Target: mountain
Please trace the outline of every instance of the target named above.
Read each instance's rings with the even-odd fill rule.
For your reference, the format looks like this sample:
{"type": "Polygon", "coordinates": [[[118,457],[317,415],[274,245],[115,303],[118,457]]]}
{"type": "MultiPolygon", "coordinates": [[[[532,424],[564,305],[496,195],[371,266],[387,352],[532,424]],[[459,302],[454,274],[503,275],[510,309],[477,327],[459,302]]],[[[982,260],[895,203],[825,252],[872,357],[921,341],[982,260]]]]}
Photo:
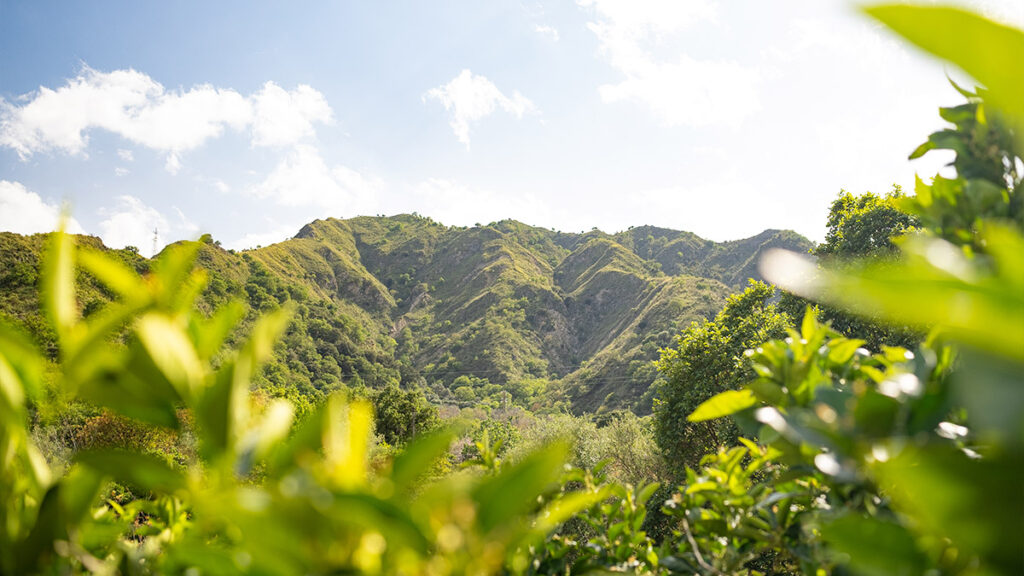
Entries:
{"type": "MultiPolygon", "coordinates": [[[[577,411],[623,408],[650,410],[649,387],[657,376],[651,362],[685,325],[717,313],[728,294],[740,290],[749,278],[757,278],[756,263],[762,251],[775,246],[805,252],[812,243],[791,231],[769,230],[747,239],[717,244],[687,232],[644,226],[610,235],[596,230],[580,234],[564,233],[506,220],[479,227],[452,227],[415,215],[317,220],[303,227],[294,238],[271,246],[238,252],[225,250],[205,235],[197,261],[210,277],[202,302],[209,310],[231,299],[246,300],[254,314],[292,300],[297,306],[297,318],[258,384],[274,395],[311,399],[342,386],[383,386],[392,382],[426,387],[436,402],[468,407],[512,401],[534,409],[570,408],[577,411]]],[[[53,342],[37,306],[38,261],[46,235],[24,236],[0,232],[0,314],[21,324],[48,346],[53,342]]],[[[82,310],[88,316],[111,297],[83,273],[82,310]]],[[[131,248],[110,251],[144,274],[151,263],[131,248]]],[[[82,237],[79,242],[102,249],[99,239],[82,237]]]]}

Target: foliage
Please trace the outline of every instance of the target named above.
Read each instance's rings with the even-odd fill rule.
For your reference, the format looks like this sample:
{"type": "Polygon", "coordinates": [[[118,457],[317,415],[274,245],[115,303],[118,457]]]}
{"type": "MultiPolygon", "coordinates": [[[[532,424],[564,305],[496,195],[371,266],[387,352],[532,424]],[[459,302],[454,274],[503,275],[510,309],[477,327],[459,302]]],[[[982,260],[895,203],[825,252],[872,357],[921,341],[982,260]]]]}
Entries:
{"type": "Polygon", "coordinates": [[[741,438],[743,444],[706,456],[698,472],[688,468],[685,484],[665,504],[666,513],[679,520],[673,555],[664,557],[662,564],[672,572],[746,575],[758,573],[778,574],[803,572],[809,574],[822,567],[820,546],[810,529],[821,510],[827,508],[818,479],[811,475],[785,478],[785,469],[772,462],[780,455],[775,449],[761,447],[741,438]]]}
{"type": "Polygon", "coordinates": [[[647,503],[657,492],[659,484],[653,483],[637,488],[631,485],[608,482],[597,467],[594,472],[571,468],[563,478],[563,490],[572,493],[594,493],[602,496],[601,501],[582,511],[569,523],[550,536],[533,557],[531,569],[533,574],[567,574],[605,571],[644,574],[658,571],[659,559],[653,540],[649,538],[643,528],[647,512],[647,503]]]}
{"type": "MultiPolygon", "coordinates": [[[[248,306],[236,337],[243,338],[259,314],[292,305],[295,317],[255,383],[272,396],[290,399],[303,415],[334,390],[360,388],[381,389],[393,384],[405,389],[424,388],[432,402],[465,406],[475,402],[497,409],[510,402],[532,410],[558,411],[632,407],[651,400],[643,397],[657,376],[649,365],[668,340],[657,337],[715,313],[732,286],[757,273],[751,264],[767,246],[804,247],[807,241],[791,233],[774,232],[743,241],[719,244],[684,233],[659,228],[655,236],[687,238],[656,252],[624,235],[558,233],[508,220],[473,229],[447,227],[417,215],[318,220],[304,227],[295,238],[268,247],[236,253],[222,249],[211,237],[203,240],[196,259],[209,278],[196,306],[206,314],[236,299],[248,306]],[[662,273],[657,258],[686,259],[686,266],[662,273]],[[459,376],[474,376],[488,383],[456,391],[459,376]]],[[[0,315],[25,328],[55,356],[56,336],[38,310],[39,261],[46,235],[26,237],[4,233],[0,235],[0,315]]],[[[79,304],[88,316],[106,307],[115,297],[85,270],[79,271],[79,304]]],[[[112,255],[142,274],[151,263],[133,250],[105,250],[96,238],[80,237],[77,241],[112,255]]]]}
{"type": "Polygon", "coordinates": [[[559,477],[564,450],[556,445],[490,475],[468,479],[457,477],[423,487],[412,504],[409,487],[448,449],[450,434],[422,435],[380,475],[372,474],[367,461],[372,417],[369,403],[333,394],[292,431],[293,408],[284,400],[272,401],[262,413],[251,412],[250,381],[260,365],[271,357],[274,341],[286,328],[291,311],[286,307],[257,319],[246,342],[233,352],[221,348],[240,317],[232,311],[205,317],[195,312],[194,301],[203,288],[203,273],[191,271],[198,244],[184,244],[165,252],[144,280],[115,260],[93,251],[75,251],[71,236],[53,234],[42,277],[45,308],[61,345],[55,385],[67,396],[102,407],[121,417],[170,430],[190,428],[197,438],[197,451],[178,467],[136,450],[98,449],[78,452],[67,475],[53,476],[28,433],[28,408],[42,390],[43,358],[28,340],[7,326],[0,328],[0,449],[0,492],[3,515],[0,525],[0,573],[73,572],[175,573],[180,572],[285,574],[336,571],[461,573],[495,571],[508,564],[518,573],[526,569],[528,542],[536,542],[577,510],[591,506],[600,495],[588,493],[543,498],[559,477]],[[98,316],[83,320],[76,310],[73,272],[76,259],[118,297],[98,316]],[[108,477],[146,497],[129,502],[98,499],[108,477]],[[108,339],[124,336],[128,346],[107,346],[108,339]]]}
{"type": "Polygon", "coordinates": [[[956,245],[967,246],[976,251],[986,250],[978,235],[983,232],[986,221],[995,221],[1024,230],[1024,196],[1020,191],[1022,179],[1019,141],[999,110],[986,104],[980,89],[976,95],[953,84],[967,99],[966,103],[953,107],[940,108],[940,115],[954,127],[935,132],[911,154],[911,158],[919,157],[934,149],[949,150],[956,154],[952,165],[957,171],[957,178],[935,177],[930,185],[918,179],[916,186],[916,195],[905,202],[906,208],[917,215],[931,233],[956,245]]]}
{"type": "Polygon", "coordinates": [[[800,334],[761,345],[749,353],[758,376],[739,393],[711,398],[691,417],[698,420],[731,414],[781,454],[783,463],[823,478],[830,510],[821,520],[820,533],[833,560],[858,574],[915,573],[1015,574],[1021,572],[1019,513],[1024,501],[1017,486],[1024,453],[1024,380],[1024,275],[1019,261],[1024,242],[1017,211],[1020,158],[1008,145],[1019,145],[1024,87],[1016,70],[1024,43],[1024,34],[952,8],[885,6],[867,11],[919,45],[949,59],[988,84],[981,97],[967,93],[968,105],[942,112],[958,128],[934,135],[915,155],[939,146],[957,151],[957,178],[936,177],[931,185],[918,184],[913,206],[928,230],[901,242],[901,256],[893,261],[867,261],[838,270],[819,270],[795,257],[775,257],[767,268],[769,277],[795,292],[870,317],[931,330],[929,340],[914,354],[896,347],[873,354],[859,348],[863,341],[845,339],[806,314],[800,334]],[[1001,114],[1011,123],[999,126],[1001,114]]]}
{"type": "Polygon", "coordinates": [[[464,461],[482,464],[489,468],[497,467],[500,463],[499,457],[504,456],[509,450],[514,448],[520,443],[521,437],[520,432],[508,422],[492,419],[486,419],[477,423],[470,435],[470,443],[465,447],[461,456],[464,461]]]}
{"type": "MultiPolygon", "coordinates": [[[[869,192],[858,196],[843,191],[832,203],[827,223],[826,240],[811,251],[818,261],[818,265],[833,270],[841,270],[844,266],[854,265],[859,259],[892,260],[898,257],[897,241],[903,236],[914,231],[918,225],[918,219],[906,211],[905,207],[910,200],[902,192],[899,186],[894,186],[892,191],[884,196],[878,196],[869,192]]],[[[884,345],[913,347],[923,339],[923,334],[908,327],[884,322],[876,318],[866,319],[823,304],[818,310],[819,317],[841,333],[864,339],[868,347],[878,350],[884,345]]],[[[809,302],[784,291],[779,306],[794,318],[800,319],[809,302]]]]}
{"type": "Polygon", "coordinates": [[[738,388],[753,377],[753,373],[742,352],[759,343],[782,334],[789,325],[789,317],[769,302],[776,290],[764,283],[753,281],[744,292],[730,297],[725,306],[713,320],[693,324],[678,336],[676,347],[663,350],[658,366],[665,378],[655,398],[654,410],[655,438],[667,461],[676,467],[675,472],[681,476],[686,467],[696,467],[705,454],[717,452],[720,447],[735,445],[739,432],[729,421],[707,422],[693,422],[685,419],[698,405],[716,394],[738,388]]]}
{"type": "Polygon", "coordinates": [[[413,440],[419,435],[427,434],[440,426],[437,407],[428,402],[422,390],[402,390],[392,385],[373,393],[371,398],[375,413],[376,432],[391,446],[402,446],[413,440]]]}
{"type": "Polygon", "coordinates": [[[449,229],[418,216],[311,225],[289,244],[231,259],[210,238],[169,248],[153,262],[64,235],[0,238],[28,254],[49,242],[42,266],[3,267],[0,283],[18,297],[5,302],[4,316],[25,322],[42,341],[42,349],[7,322],[0,324],[0,573],[580,573],[784,574],[1021,574],[1021,462],[1024,462],[1024,226],[1021,226],[1017,153],[1024,121],[1024,84],[1016,72],[1024,35],[950,8],[882,7],[868,11],[916,43],[946,56],[989,86],[967,96],[969,105],[942,111],[956,128],[935,135],[914,155],[941,146],[957,151],[957,177],[918,184],[915,199],[840,198],[833,210],[835,234],[823,250],[843,265],[819,267],[795,255],[774,256],[766,275],[796,294],[867,318],[920,328],[930,333],[921,347],[880,347],[872,353],[854,333],[843,335],[807,310],[798,332],[771,302],[773,288],[758,282],[730,299],[714,320],[691,324],[658,364],[666,379],[649,420],[604,411],[598,418],[550,415],[523,426],[508,399],[535,401],[556,390],[534,382],[575,363],[516,359],[524,351],[544,350],[551,343],[515,331],[552,323],[553,333],[569,333],[539,311],[542,301],[607,332],[616,349],[647,353],[660,336],[632,339],[620,326],[621,301],[602,307],[601,298],[641,290],[629,307],[655,302],[675,280],[645,260],[679,242],[652,228],[621,236],[622,245],[597,231],[585,235],[550,234],[508,221],[473,230],[449,229]],[[438,413],[426,403],[425,378],[412,364],[430,359],[432,393],[462,389],[495,401],[498,383],[511,374],[526,389],[507,395],[501,417],[471,431],[476,458],[459,472],[428,479],[450,454],[454,433],[433,429],[438,413]],[[665,501],[659,534],[649,533],[660,480],[674,472],[683,485],[665,501]],[[889,232],[905,221],[895,204],[910,206],[924,225],[890,252],[889,232]],[[68,466],[50,465],[39,447],[50,437],[75,438],[68,466]],[[452,313],[464,326],[440,324],[440,337],[420,348],[411,334],[434,323],[433,313],[452,313]],[[373,460],[373,406],[386,442],[405,445],[392,458],[373,460]],[[494,381],[459,372],[459,362],[501,367],[494,381]],[[465,287],[440,278],[464,278],[480,299],[438,305],[465,287]],[[434,250],[462,256],[455,268],[432,268],[434,250]],[[370,384],[374,404],[338,389],[370,384]],[[445,357],[446,370],[432,352],[457,344],[469,350],[445,357]],[[24,304],[39,280],[43,314],[24,304]],[[260,312],[247,313],[232,297],[246,297],[260,312]],[[310,271],[300,282],[283,280],[292,269],[310,271]],[[196,259],[220,270],[209,281],[196,259]],[[280,397],[296,393],[306,402],[298,408],[280,397]],[[666,470],[655,440],[676,470],[666,470]]]}
{"type": "Polygon", "coordinates": [[[893,256],[897,249],[892,239],[912,231],[917,225],[917,220],[900,207],[906,198],[899,186],[894,186],[893,190],[884,196],[878,196],[869,192],[857,197],[844,191],[832,202],[828,219],[825,242],[815,247],[812,253],[822,259],[836,259],[847,260],[852,258],[893,256]]]}

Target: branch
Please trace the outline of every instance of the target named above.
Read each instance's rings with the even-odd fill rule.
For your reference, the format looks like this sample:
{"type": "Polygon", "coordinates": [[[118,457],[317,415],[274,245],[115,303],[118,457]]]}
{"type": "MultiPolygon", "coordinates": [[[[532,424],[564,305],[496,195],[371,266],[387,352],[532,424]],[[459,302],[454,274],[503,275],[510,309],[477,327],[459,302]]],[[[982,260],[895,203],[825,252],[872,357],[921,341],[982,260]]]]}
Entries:
{"type": "Polygon", "coordinates": [[[721,572],[706,562],[700,552],[697,544],[692,535],[688,521],[684,513],[682,517],[682,524],[686,538],[690,545],[694,554],[696,560],[700,566],[702,568],[709,573],[719,576],[726,576],[721,572]]]}

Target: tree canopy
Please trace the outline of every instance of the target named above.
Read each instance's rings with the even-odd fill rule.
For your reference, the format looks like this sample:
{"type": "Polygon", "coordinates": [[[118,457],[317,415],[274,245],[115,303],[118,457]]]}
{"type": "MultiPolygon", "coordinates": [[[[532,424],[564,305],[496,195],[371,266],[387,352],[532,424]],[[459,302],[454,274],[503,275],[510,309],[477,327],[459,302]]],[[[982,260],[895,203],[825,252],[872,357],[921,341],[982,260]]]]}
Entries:
{"type": "Polygon", "coordinates": [[[680,472],[687,467],[697,467],[702,457],[724,446],[735,445],[739,430],[729,421],[695,423],[687,421],[687,416],[700,404],[720,392],[737,389],[755,376],[743,354],[746,350],[772,338],[781,337],[790,325],[790,318],[771,303],[776,289],[762,282],[752,281],[744,292],[729,297],[725,306],[714,319],[692,324],[677,337],[676,346],[662,350],[658,367],[665,379],[660,383],[654,403],[655,437],[668,461],[680,472]]]}

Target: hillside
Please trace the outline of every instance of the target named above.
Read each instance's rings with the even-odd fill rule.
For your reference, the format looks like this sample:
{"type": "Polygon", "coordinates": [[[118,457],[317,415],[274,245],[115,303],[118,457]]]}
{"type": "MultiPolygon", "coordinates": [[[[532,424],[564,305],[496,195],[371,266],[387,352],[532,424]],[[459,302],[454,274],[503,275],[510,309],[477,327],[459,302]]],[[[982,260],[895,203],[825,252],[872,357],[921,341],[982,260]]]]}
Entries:
{"type": "MultiPolygon", "coordinates": [[[[507,220],[480,227],[450,227],[416,215],[317,220],[303,227],[294,238],[271,246],[237,253],[225,250],[207,236],[200,251],[199,265],[208,271],[209,283],[202,300],[211,308],[233,299],[245,300],[252,311],[271,309],[289,300],[297,304],[298,316],[258,384],[276,395],[313,399],[337,387],[382,386],[393,382],[427,388],[434,401],[462,406],[494,405],[510,401],[535,409],[557,409],[563,405],[579,412],[621,407],[649,411],[649,389],[656,376],[651,363],[685,324],[715,314],[727,295],[757,276],[755,263],[763,250],[777,246],[805,252],[811,243],[793,232],[769,230],[741,241],[714,243],[687,232],[644,226],[611,235],[597,231],[581,234],[562,233],[507,220]]],[[[0,314],[23,325],[44,343],[53,339],[42,327],[36,303],[38,264],[44,236],[0,235],[0,314]]],[[[102,307],[109,297],[86,277],[82,309],[87,315],[102,307]]],[[[151,262],[130,249],[111,251],[142,272],[151,262]]],[[[81,243],[102,248],[97,238],[82,238],[81,243]]]]}

